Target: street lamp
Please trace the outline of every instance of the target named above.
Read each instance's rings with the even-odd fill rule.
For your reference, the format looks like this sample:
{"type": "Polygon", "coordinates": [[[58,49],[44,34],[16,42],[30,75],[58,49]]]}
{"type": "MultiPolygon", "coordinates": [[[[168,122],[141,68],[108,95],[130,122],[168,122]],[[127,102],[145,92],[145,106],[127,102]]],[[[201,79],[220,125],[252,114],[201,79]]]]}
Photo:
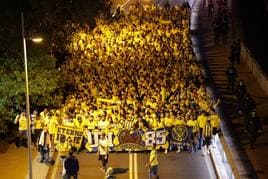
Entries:
{"type": "MultiPolygon", "coordinates": [[[[27,134],[28,152],[28,169],[29,175],[28,173],[29,179],[32,179],[32,161],[31,144],[31,137],[30,120],[30,110],[29,93],[28,75],[27,61],[27,57],[26,42],[25,34],[24,29],[24,16],[22,11],[21,13],[21,22],[22,28],[23,46],[24,53],[25,71],[25,77],[26,95],[26,109],[27,127],[27,134]]],[[[42,41],[43,39],[39,37],[40,38],[27,38],[27,39],[37,43],[42,41]]]]}

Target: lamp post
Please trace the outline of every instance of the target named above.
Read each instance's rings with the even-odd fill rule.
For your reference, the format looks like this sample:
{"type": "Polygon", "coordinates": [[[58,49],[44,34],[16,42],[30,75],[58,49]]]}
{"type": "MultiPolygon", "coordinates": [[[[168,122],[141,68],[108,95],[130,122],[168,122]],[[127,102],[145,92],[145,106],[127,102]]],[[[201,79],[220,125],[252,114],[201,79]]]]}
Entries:
{"type": "MultiPolygon", "coordinates": [[[[26,45],[26,39],[28,39],[28,38],[25,38],[24,21],[24,16],[22,11],[21,14],[21,22],[22,28],[23,46],[24,56],[25,74],[25,78],[26,96],[26,109],[27,127],[27,134],[28,152],[28,175],[29,179],[31,179],[33,178],[32,171],[32,160],[31,143],[31,135],[30,122],[31,124],[30,115],[30,110],[29,93],[28,75],[28,72],[27,52],[26,45]]],[[[42,41],[42,38],[29,38],[29,41],[30,40],[37,43],[42,41]]]]}

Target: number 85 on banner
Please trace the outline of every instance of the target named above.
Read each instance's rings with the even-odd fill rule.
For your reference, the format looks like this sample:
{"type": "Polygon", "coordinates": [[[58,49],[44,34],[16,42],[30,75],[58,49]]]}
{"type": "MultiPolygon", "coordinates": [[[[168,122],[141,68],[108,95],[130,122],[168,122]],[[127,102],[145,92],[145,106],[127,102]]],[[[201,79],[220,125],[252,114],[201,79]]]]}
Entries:
{"type": "MultiPolygon", "coordinates": [[[[160,130],[152,131],[147,131],[145,132],[143,137],[145,144],[145,146],[153,146],[154,143],[159,146],[160,144],[160,146],[165,145],[168,145],[167,139],[168,131],[164,129],[158,129],[160,130]]],[[[166,148],[164,146],[162,147],[166,148]]]]}

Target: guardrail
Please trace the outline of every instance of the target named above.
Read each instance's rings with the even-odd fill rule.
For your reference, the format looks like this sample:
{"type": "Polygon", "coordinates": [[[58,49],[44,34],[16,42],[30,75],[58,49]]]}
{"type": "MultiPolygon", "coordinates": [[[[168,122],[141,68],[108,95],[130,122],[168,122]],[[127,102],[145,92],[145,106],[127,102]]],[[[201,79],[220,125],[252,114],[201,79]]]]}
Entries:
{"type": "Polygon", "coordinates": [[[266,94],[268,95],[268,77],[264,72],[263,70],[258,63],[251,53],[249,49],[245,46],[245,44],[241,42],[241,52],[240,57],[242,62],[246,63],[249,69],[255,77],[263,90],[265,93],[266,94]]]}

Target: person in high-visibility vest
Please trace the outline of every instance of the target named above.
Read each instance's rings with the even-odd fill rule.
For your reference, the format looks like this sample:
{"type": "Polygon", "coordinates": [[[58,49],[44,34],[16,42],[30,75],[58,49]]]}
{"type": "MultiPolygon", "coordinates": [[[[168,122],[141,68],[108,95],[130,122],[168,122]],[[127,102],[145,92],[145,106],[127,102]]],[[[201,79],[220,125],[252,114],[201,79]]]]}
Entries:
{"type": "Polygon", "coordinates": [[[17,115],[15,119],[14,124],[17,124],[18,122],[19,126],[19,141],[17,146],[19,149],[22,145],[23,138],[24,139],[28,138],[27,137],[27,129],[28,129],[27,125],[27,121],[26,114],[25,110],[22,110],[20,114],[17,115]]]}

